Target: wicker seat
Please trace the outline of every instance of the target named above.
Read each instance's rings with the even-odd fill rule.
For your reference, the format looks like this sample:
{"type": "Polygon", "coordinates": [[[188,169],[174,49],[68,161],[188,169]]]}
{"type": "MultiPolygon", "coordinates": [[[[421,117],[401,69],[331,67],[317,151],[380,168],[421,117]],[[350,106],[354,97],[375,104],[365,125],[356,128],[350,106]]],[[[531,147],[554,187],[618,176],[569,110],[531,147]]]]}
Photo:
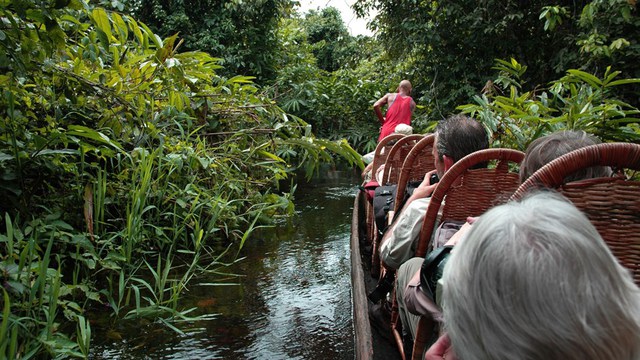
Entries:
{"type": "Polygon", "coordinates": [[[444,175],[432,195],[421,230],[419,243],[416,248],[416,256],[423,257],[431,247],[430,241],[436,226],[438,212],[443,213],[441,222],[452,221],[464,222],[468,216],[478,216],[495,206],[506,202],[519,186],[519,177],[517,172],[510,170],[510,163],[520,164],[524,157],[524,153],[516,150],[500,148],[481,150],[473,153],[456,162],[444,175]],[[475,166],[490,161],[497,161],[497,166],[477,169],[470,169],[475,166]],[[446,195],[447,201],[442,203],[446,195]],[[459,184],[453,185],[459,180],[459,184]]]}
{"type": "Polygon", "coordinates": [[[374,180],[375,178],[375,174],[378,170],[379,167],[386,163],[388,155],[389,155],[393,147],[398,141],[407,136],[400,134],[391,134],[386,137],[379,142],[376,148],[372,164],[372,172],[374,180]]]}
{"type": "MultiPolygon", "coordinates": [[[[381,185],[393,185],[397,184],[403,167],[403,163],[412,149],[425,136],[420,134],[414,134],[405,136],[397,140],[389,152],[385,163],[381,185]]],[[[379,246],[380,236],[379,231],[374,231],[372,238],[372,260],[371,273],[374,278],[380,275],[380,267],[379,246]]],[[[396,187],[396,192],[399,191],[400,186],[396,187]]]]}
{"type": "MultiPolygon", "coordinates": [[[[393,146],[397,141],[405,136],[401,134],[391,134],[381,140],[376,147],[372,164],[372,178],[375,178],[376,172],[381,165],[385,163],[386,159],[390,152],[393,146]]],[[[367,231],[366,239],[369,244],[373,244],[374,237],[377,231],[375,227],[374,215],[372,205],[367,201],[365,208],[365,212],[367,231]]]]}
{"type": "Polygon", "coordinates": [[[424,138],[424,135],[418,134],[411,135],[408,135],[398,140],[391,149],[386,159],[384,171],[381,185],[394,184],[398,184],[398,182],[405,160],[412,149],[420,140],[424,138]]]}
{"type": "MultiPolygon", "coordinates": [[[[436,168],[435,167],[432,151],[435,135],[430,134],[428,135],[422,135],[419,141],[412,146],[404,158],[398,177],[393,211],[388,214],[390,218],[399,211],[404,199],[407,185],[410,181],[422,181],[426,173],[436,168]]],[[[378,270],[383,264],[379,264],[379,248],[380,244],[376,244],[372,260],[372,272],[375,277],[378,270]]]]}
{"type": "MultiPolygon", "coordinates": [[[[524,157],[524,152],[510,149],[497,148],[477,151],[457,161],[444,175],[432,195],[421,230],[419,242],[416,248],[416,256],[423,257],[433,245],[429,243],[439,218],[441,222],[457,221],[464,222],[468,216],[478,216],[495,206],[506,202],[519,186],[519,178],[518,174],[511,165],[520,163],[524,157]],[[484,168],[472,169],[478,165],[495,161],[497,164],[484,168]]],[[[413,359],[420,359],[425,347],[434,329],[427,318],[422,317],[418,326],[413,352],[413,359]]],[[[396,338],[399,348],[402,349],[402,339],[397,315],[392,315],[394,337],[396,338]]]]}
{"type": "Polygon", "coordinates": [[[589,218],[620,263],[631,271],[635,283],[640,285],[640,181],[628,180],[624,173],[624,169],[640,170],[640,145],[628,143],[605,143],[586,147],[573,151],[558,158],[541,168],[519,187],[511,198],[515,200],[522,198],[531,189],[542,187],[555,189],[569,200],[589,218]],[[575,181],[564,184],[564,179],[579,170],[594,166],[610,166],[614,171],[614,177],[598,178],[575,181]]]}
{"type": "Polygon", "coordinates": [[[397,182],[398,186],[394,206],[394,212],[398,212],[401,203],[405,196],[405,192],[407,185],[410,181],[422,181],[426,173],[435,169],[434,161],[432,151],[435,135],[431,134],[425,136],[416,144],[411,149],[405,159],[397,182]]]}

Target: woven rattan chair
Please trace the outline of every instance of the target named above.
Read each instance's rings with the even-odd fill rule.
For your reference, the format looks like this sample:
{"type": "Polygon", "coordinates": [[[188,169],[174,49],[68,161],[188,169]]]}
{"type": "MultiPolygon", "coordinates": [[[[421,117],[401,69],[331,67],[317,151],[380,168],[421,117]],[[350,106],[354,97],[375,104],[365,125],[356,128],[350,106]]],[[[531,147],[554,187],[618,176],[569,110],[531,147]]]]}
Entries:
{"type": "Polygon", "coordinates": [[[441,222],[453,221],[464,222],[468,216],[478,216],[495,206],[506,202],[519,186],[519,174],[510,165],[518,165],[524,159],[524,153],[517,150],[496,148],[481,150],[473,153],[456,162],[443,176],[431,197],[422,227],[420,239],[416,249],[416,256],[423,257],[432,246],[430,241],[438,219],[438,213],[442,213],[441,222]],[[491,161],[497,161],[496,165],[485,168],[471,169],[477,165],[491,161]],[[446,195],[446,202],[443,201],[446,195]]]}
{"type": "MultiPolygon", "coordinates": [[[[427,135],[423,135],[421,139],[411,148],[405,158],[397,181],[396,196],[394,200],[394,209],[388,214],[391,219],[399,210],[405,197],[405,193],[407,185],[410,181],[422,181],[426,173],[435,169],[435,167],[432,150],[433,144],[435,137],[434,133],[427,135]]],[[[380,244],[376,243],[375,250],[372,255],[372,275],[379,275],[379,269],[384,267],[379,258],[379,250],[380,244]]]]}
{"type": "Polygon", "coordinates": [[[625,175],[624,170],[640,170],[640,145],[628,143],[607,143],[585,147],[571,152],[554,160],[537,171],[519,187],[511,198],[515,200],[522,198],[526,193],[535,188],[543,187],[555,189],[569,200],[589,218],[620,263],[631,271],[635,283],[640,285],[640,181],[629,180],[625,175]],[[595,166],[610,166],[614,171],[614,177],[598,178],[574,181],[564,184],[565,178],[580,170],[595,166]]]}
{"type": "MultiPolygon", "coordinates": [[[[405,136],[397,140],[389,152],[385,164],[381,185],[391,185],[398,184],[398,182],[405,160],[412,149],[424,136],[420,134],[414,134],[405,136]]],[[[372,259],[371,274],[375,277],[379,276],[380,272],[379,242],[381,237],[379,231],[375,231],[372,238],[372,259]]],[[[399,191],[399,186],[395,189],[399,191]]]]}
{"type": "Polygon", "coordinates": [[[397,213],[405,196],[405,191],[407,184],[411,181],[422,181],[426,173],[435,169],[434,160],[432,150],[435,137],[433,133],[425,136],[414,146],[413,146],[407,155],[402,166],[398,181],[398,186],[394,206],[394,212],[397,213]]]}
{"type": "MultiPolygon", "coordinates": [[[[506,202],[519,186],[519,176],[513,165],[517,165],[524,159],[524,153],[520,151],[509,149],[496,148],[477,151],[463,158],[454,164],[444,175],[432,195],[421,230],[421,235],[416,250],[416,256],[423,257],[433,246],[430,241],[439,219],[440,223],[453,221],[464,222],[468,216],[478,216],[495,206],[506,202]],[[476,166],[496,161],[496,163],[484,168],[472,169],[476,166]]],[[[419,359],[434,330],[433,323],[427,318],[421,317],[414,342],[413,359],[419,359]]],[[[397,314],[392,314],[394,336],[400,349],[402,349],[402,340],[398,318],[397,314]]]]}
{"type": "Polygon", "coordinates": [[[386,137],[379,142],[376,148],[374,156],[372,170],[373,177],[375,180],[375,175],[379,167],[386,163],[388,155],[389,155],[393,147],[398,141],[407,136],[400,134],[391,134],[386,137]]]}
{"type": "Polygon", "coordinates": [[[386,159],[384,171],[381,185],[394,184],[398,184],[398,182],[405,160],[412,149],[420,140],[424,138],[424,135],[418,134],[411,135],[408,135],[398,140],[391,149],[386,159]]]}
{"type": "MultiPolygon", "coordinates": [[[[372,178],[375,179],[376,172],[380,166],[386,162],[386,159],[390,152],[393,146],[397,141],[405,136],[401,134],[391,134],[381,140],[376,147],[372,164],[372,178]]],[[[369,244],[373,244],[374,237],[377,232],[375,225],[373,209],[371,204],[367,201],[365,208],[365,212],[367,231],[366,239],[369,244]]]]}

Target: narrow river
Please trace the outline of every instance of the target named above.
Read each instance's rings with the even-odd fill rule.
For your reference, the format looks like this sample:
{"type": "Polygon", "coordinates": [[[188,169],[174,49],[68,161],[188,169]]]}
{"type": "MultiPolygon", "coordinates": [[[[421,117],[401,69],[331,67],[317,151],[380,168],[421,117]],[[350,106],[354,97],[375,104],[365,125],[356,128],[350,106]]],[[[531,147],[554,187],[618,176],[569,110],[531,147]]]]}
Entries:
{"type": "MultiPolygon", "coordinates": [[[[262,230],[247,241],[241,253],[244,259],[227,270],[244,276],[232,280],[237,285],[219,286],[192,286],[185,299],[188,307],[197,307],[196,315],[207,314],[207,319],[174,324],[185,333],[181,335],[158,324],[141,322],[123,325],[94,341],[92,358],[101,359],[354,359],[354,347],[351,302],[349,235],[353,200],[360,178],[356,171],[330,171],[312,182],[299,184],[294,197],[298,216],[272,229],[262,230]]],[[[199,283],[219,282],[220,276],[195,281],[199,283]]]]}

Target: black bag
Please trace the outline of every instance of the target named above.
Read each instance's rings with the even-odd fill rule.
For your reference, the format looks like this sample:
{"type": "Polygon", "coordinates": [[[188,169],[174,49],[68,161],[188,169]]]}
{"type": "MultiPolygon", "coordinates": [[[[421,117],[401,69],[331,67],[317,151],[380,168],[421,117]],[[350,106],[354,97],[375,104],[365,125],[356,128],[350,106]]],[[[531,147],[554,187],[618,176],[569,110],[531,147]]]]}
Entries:
{"type": "MultiPolygon", "coordinates": [[[[388,217],[388,212],[394,208],[397,189],[397,185],[386,185],[384,186],[379,186],[375,189],[373,201],[373,208],[375,221],[377,228],[382,235],[385,232],[389,224],[388,217]]],[[[407,183],[400,208],[401,210],[408,198],[412,195],[414,190],[420,185],[421,181],[411,181],[407,183]]]]}
{"type": "Polygon", "coordinates": [[[454,246],[448,245],[447,246],[443,246],[429,253],[423,263],[420,272],[420,287],[427,296],[437,304],[439,305],[436,292],[438,280],[442,277],[444,268],[454,246]]]}
{"type": "Polygon", "coordinates": [[[373,209],[376,226],[380,233],[383,233],[386,229],[388,223],[387,218],[388,212],[393,209],[396,195],[397,185],[387,185],[376,187],[373,200],[373,209]]]}

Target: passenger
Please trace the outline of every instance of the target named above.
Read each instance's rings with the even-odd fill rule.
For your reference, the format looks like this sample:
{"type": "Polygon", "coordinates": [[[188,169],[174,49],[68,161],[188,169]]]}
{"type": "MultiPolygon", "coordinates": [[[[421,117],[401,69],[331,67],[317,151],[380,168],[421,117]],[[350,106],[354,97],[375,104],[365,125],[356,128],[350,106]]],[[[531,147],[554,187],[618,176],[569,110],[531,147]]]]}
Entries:
{"type": "MultiPolygon", "coordinates": [[[[420,270],[426,259],[417,257],[409,260],[399,268],[397,276],[396,293],[399,313],[404,329],[408,329],[404,336],[412,336],[405,341],[412,344],[416,333],[419,316],[414,314],[431,315],[432,319],[437,322],[442,320],[441,310],[425,293],[421,288],[420,279],[420,270]]],[[[523,182],[538,169],[555,159],[569,152],[583,147],[600,143],[598,139],[583,131],[575,131],[569,130],[558,132],[538,138],[531,142],[526,151],[520,169],[520,181],[523,182]]],[[[611,172],[610,167],[594,167],[576,173],[564,181],[568,182],[583,179],[610,176],[611,172]]],[[[445,245],[455,245],[458,240],[463,237],[472,226],[467,222],[445,245]]]]}
{"type": "MultiPolygon", "coordinates": [[[[405,261],[413,257],[419,237],[420,229],[429,204],[430,197],[436,185],[430,181],[431,176],[437,174],[440,178],[457,161],[470,153],[488,148],[488,135],[483,125],[473,119],[463,115],[455,115],[439,122],[435,130],[435,137],[433,145],[433,153],[435,170],[426,173],[423,181],[414,191],[381,239],[380,258],[385,268],[395,270],[405,261]]],[[[387,271],[379,282],[377,287],[367,296],[372,302],[377,303],[392,289],[395,279],[395,272],[387,271]]],[[[388,314],[384,314],[385,306],[375,306],[370,315],[374,320],[374,324],[382,323],[378,320],[389,318],[388,314]]],[[[442,237],[448,239],[459,228],[459,224],[453,231],[444,231],[442,237]]],[[[386,328],[386,323],[381,325],[386,328]]]]}
{"type": "Polygon", "coordinates": [[[422,223],[429,203],[430,197],[436,185],[430,183],[430,176],[435,173],[440,177],[456,162],[465,156],[476,151],[488,148],[488,136],[484,126],[473,119],[462,115],[456,115],[440,122],[435,129],[435,139],[433,145],[434,164],[436,169],[426,174],[423,181],[413,192],[398,215],[381,240],[380,257],[385,266],[392,269],[398,269],[402,263],[413,257],[422,223]]]}
{"type": "MultiPolygon", "coordinates": [[[[521,183],[525,181],[536,171],[553,160],[574,150],[587,146],[599,144],[601,141],[595,137],[581,130],[567,130],[561,131],[537,138],[530,143],[525,153],[525,159],[521,165],[520,172],[520,179],[521,183]]],[[[563,180],[566,183],[578,180],[603,177],[607,177],[611,175],[611,169],[608,167],[597,166],[577,171],[563,180]]]]}
{"type": "Polygon", "coordinates": [[[455,249],[445,267],[443,282],[444,325],[447,332],[426,354],[426,360],[461,358],[465,360],[484,359],[574,360],[595,359],[640,360],[640,289],[635,285],[629,272],[620,265],[587,217],[559,195],[547,192],[531,195],[519,203],[514,202],[496,207],[485,214],[475,223],[465,239],[455,249]]]}
{"type": "Polygon", "coordinates": [[[393,132],[397,125],[402,124],[411,125],[411,120],[412,114],[416,107],[415,101],[411,98],[412,84],[407,80],[402,80],[399,85],[395,93],[388,93],[374,103],[374,111],[382,126],[379,134],[378,142],[393,132]],[[381,108],[384,104],[388,104],[386,113],[386,117],[382,115],[381,108]]]}

